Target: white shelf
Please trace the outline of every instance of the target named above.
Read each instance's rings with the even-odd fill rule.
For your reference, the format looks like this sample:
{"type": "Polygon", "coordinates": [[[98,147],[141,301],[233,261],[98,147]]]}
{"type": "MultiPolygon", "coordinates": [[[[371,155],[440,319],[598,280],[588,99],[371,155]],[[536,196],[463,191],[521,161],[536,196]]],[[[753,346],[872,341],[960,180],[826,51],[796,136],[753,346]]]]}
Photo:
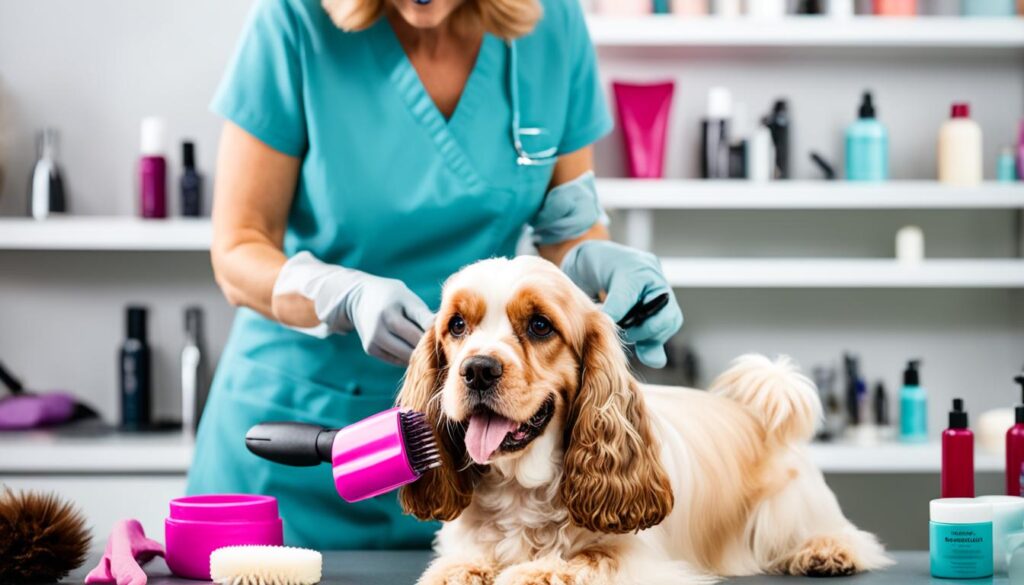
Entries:
{"type": "Polygon", "coordinates": [[[595,46],[648,47],[652,46],[703,47],[854,48],[883,49],[910,48],[941,49],[1024,49],[1024,18],[970,18],[948,17],[892,18],[858,17],[843,20],[820,17],[788,17],[779,19],[680,18],[670,15],[637,17],[588,16],[589,30],[595,46]]]}
{"type": "Polygon", "coordinates": [[[684,288],[1005,288],[1009,289],[1024,288],[1024,261],[995,259],[961,260],[929,260],[917,265],[904,265],[889,259],[740,259],[675,258],[661,258],[665,275],[672,286],[684,288]]]}
{"type": "MultiPolygon", "coordinates": [[[[917,444],[904,444],[897,442],[888,442],[871,445],[860,445],[841,442],[837,443],[815,443],[810,446],[809,451],[813,461],[823,472],[840,474],[875,473],[887,474],[902,473],[939,473],[941,466],[941,447],[939,443],[917,444]]],[[[975,455],[975,472],[1003,473],[1005,462],[1003,456],[976,450],[975,455]]]]}
{"type": "Polygon", "coordinates": [[[1024,183],[988,183],[975,187],[950,187],[937,182],[905,181],[872,184],[845,182],[805,181],[777,181],[765,183],[742,181],[599,179],[598,191],[604,208],[625,210],[640,209],[662,210],[673,209],[748,209],[752,210],[829,209],[1024,209],[1024,183]]]}
{"type": "Polygon", "coordinates": [[[40,221],[24,218],[0,218],[0,249],[6,250],[161,251],[204,251],[210,248],[212,232],[210,221],[204,218],[143,219],[128,217],[75,216],[71,217],[58,217],[40,221]]]}
{"type": "MultiPolygon", "coordinates": [[[[137,434],[119,434],[94,438],[80,438],[56,435],[45,431],[23,433],[0,433],[0,476],[23,474],[147,474],[184,475],[190,467],[195,443],[177,433],[137,434]]],[[[825,473],[849,474],[936,473],[940,470],[941,452],[938,443],[914,445],[889,442],[867,445],[840,443],[813,443],[809,448],[811,459],[825,473]]],[[[1003,472],[1003,460],[1001,456],[978,450],[975,455],[975,467],[977,472],[1003,472]]]]}
{"type": "Polygon", "coordinates": [[[57,434],[46,431],[0,433],[0,474],[112,474],[184,474],[191,465],[194,442],[180,433],[118,434],[95,437],[76,437],[57,434]]]}

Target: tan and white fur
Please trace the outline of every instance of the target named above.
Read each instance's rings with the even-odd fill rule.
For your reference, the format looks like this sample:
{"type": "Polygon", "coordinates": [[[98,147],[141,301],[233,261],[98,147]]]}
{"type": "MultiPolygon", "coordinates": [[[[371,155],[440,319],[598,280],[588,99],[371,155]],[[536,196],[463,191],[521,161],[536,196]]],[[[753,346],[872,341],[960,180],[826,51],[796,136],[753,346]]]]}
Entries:
{"type": "Polygon", "coordinates": [[[706,391],[643,385],[633,379],[614,323],[553,265],[538,257],[486,260],[467,267],[446,281],[439,316],[416,350],[397,403],[428,413],[442,448],[444,464],[403,489],[399,497],[406,511],[422,519],[444,520],[436,542],[437,557],[419,581],[423,585],[566,585],[706,583],[722,577],[765,573],[824,576],[849,574],[884,567],[890,563],[877,539],[848,521],[805,449],[822,412],[813,384],[785,357],[774,361],[758,355],[743,356],[706,391]],[[482,465],[467,455],[466,427],[482,419],[526,423],[542,415],[546,401],[554,401],[553,414],[538,436],[523,435],[529,444],[510,451],[504,446],[516,443],[512,431],[482,465]],[[463,364],[474,356],[487,356],[501,364],[492,387],[472,389],[463,364]]]}

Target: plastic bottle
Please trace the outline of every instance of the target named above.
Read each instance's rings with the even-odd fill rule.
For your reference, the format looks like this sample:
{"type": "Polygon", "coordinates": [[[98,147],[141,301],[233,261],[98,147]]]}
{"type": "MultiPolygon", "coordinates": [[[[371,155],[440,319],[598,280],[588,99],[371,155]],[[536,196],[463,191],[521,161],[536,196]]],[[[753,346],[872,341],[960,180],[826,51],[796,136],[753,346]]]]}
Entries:
{"type": "Polygon", "coordinates": [[[998,17],[1011,17],[1016,15],[1015,0],[962,0],[961,7],[962,15],[967,16],[998,17]]]}
{"type": "Polygon", "coordinates": [[[742,6],[740,0],[714,0],[713,3],[714,9],[713,13],[716,16],[727,18],[732,18],[739,17],[742,13],[742,6]]]}
{"type": "MultiPolygon", "coordinates": [[[[1017,150],[1017,175],[1019,180],[1024,180],[1024,120],[1020,121],[1017,150]]],[[[1021,14],[1024,14],[1023,10],[1021,14]]]]}
{"type": "Polygon", "coordinates": [[[165,155],[166,151],[166,125],[163,119],[156,117],[143,118],[141,129],[141,157],[139,165],[139,176],[140,211],[143,218],[165,218],[167,214],[167,167],[165,155]]]}
{"type": "Polygon", "coordinates": [[[866,91],[863,95],[857,120],[846,131],[846,171],[847,181],[884,181],[888,179],[888,134],[886,128],[877,120],[871,92],[866,91]]]}
{"type": "Polygon", "coordinates": [[[916,0],[874,0],[874,14],[882,16],[915,16],[917,13],[917,4],[916,0]]]}
{"type": "Polygon", "coordinates": [[[919,360],[910,360],[907,364],[903,377],[904,384],[900,391],[900,437],[903,442],[924,442],[928,440],[927,419],[927,394],[924,388],[920,385],[919,360]]]}
{"type": "Polygon", "coordinates": [[[854,0],[828,0],[827,5],[827,13],[830,17],[837,18],[848,18],[853,16],[855,12],[854,0]]]}
{"type": "Polygon", "coordinates": [[[182,143],[182,174],[180,180],[181,204],[181,215],[187,217],[200,217],[202,213],[202,177],[195,168],[195,150],[194,143],[187,141],[182,143]]]}
{"type": "Polygon", "coordinates": [[[150,350],[147,341],[147,308],[129,305],[126,312],[126,338],[120,352],[121,423],[122,428],[130,430],[142,430],[149,426],[151,419],[151,399],[152,395],[150,350]]]}
{"type": "Polygon", "coordinates": [[[944,122],[940,130],[938,148],[938,175],[941,182],[954,185],[969,186],[981,183],[983,175],[982,146],[982,132],[980,126],[970,118],[970,108],[968,103],[954,103],[951,110],[951,118],[944,122]]]}
{"type": "Polygon", "coordinates": [[[968,427],[968,418],[962,399],[956,398],[953,402],[953,408],[949,415],[949,426],[942,435],[941,498],[971,498],[975,497],[974,482],[974,440],[973,433],[968,427]]]}
{"type": "MultiPolygon", "coordinates": [[[[1015,424],[1009,428],[1006,434],[1006,464],[1005,475],[1006,495],[1021,496],[1021,485],[1022,465],[1024,465],[1024,398],[1015,408],[1015,424]]],[[[1022,386],[1022,395],[1024,395],[1024,375],[1019,375],[1013,380],[1022,386]]]]}
{"type": "Polygon", "coordinates": [[[672,0],[671,5],[671,10],[673,14],[681,17],[706,16],[709,11],[709,5],[708,0],[672,0]]]}
{"type": "Polygon", "coordinates": [[[754,18],[760,18],[771,19],[784,17],[786,13],[787,4],[786,0],[746,0],[745,7],[747,16],[754,18]]]}
{"type": "Polygon", "coordinates": [[[1011,182],[1015,182],[1018,178],[1015,156],[1011,147],[1005,147],[999,157],[997,162],[996,175],[997,181],[1006,183],[1011,182]]]}
{"type": "Polygon", "coordinates": [[[712,87],[708,93],[708,108],[707,115],[702,122],[702,177],[708,179],[729,179],[729,162],[730,128],[733,111],[732,93],[726,88],[722,87],[712,87]]]}

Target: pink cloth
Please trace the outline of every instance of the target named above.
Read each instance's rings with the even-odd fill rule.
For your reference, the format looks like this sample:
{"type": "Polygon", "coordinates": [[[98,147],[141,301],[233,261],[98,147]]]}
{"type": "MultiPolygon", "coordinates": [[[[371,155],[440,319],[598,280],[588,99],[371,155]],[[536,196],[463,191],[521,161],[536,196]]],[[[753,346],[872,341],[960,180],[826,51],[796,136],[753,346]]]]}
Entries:
{"type": "Polygon", "coordinates": [[[141,567],[156,556],[164,557],[164,548],[162,544],[146,537],[143,528],[136,519],[121,520],[114,526],[99,564],[85,578],[86,584],[146,585],[147,576],[141,567]]]}

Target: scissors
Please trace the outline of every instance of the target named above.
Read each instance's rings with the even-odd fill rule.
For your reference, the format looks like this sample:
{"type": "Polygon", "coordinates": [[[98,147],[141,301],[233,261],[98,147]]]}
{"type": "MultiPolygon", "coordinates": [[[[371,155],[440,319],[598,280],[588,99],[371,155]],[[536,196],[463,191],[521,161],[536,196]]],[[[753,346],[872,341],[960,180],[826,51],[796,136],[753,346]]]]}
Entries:
{"type": "Polygon", "coordinates": [[[642,299],[630,309],[624,317],[617,323],[620,328],[625,329],[636,327],[641,325],[667,305],[670,297],[668,293],[664,293],[646,302],[642,299]]]}

